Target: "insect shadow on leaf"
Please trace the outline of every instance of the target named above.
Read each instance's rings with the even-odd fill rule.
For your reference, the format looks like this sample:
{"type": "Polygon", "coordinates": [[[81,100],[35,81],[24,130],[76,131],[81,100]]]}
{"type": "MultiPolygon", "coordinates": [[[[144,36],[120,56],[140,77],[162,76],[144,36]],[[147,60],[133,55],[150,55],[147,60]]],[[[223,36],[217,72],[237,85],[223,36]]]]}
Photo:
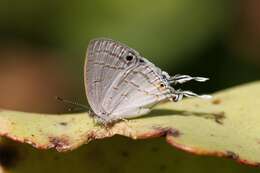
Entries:
{"type": "Polygon", "coordinates": [[[217,123],[222,125],[225,117],[225,113],[223,112],[199,112],[193,111],[179,110],[161,109],[155,109],[150,112],[149,117],[163,116],[167,116],[171,115],[176,116],[194,116],[203,118],[207,119],[211,119],[215,121],[217,123]]]}

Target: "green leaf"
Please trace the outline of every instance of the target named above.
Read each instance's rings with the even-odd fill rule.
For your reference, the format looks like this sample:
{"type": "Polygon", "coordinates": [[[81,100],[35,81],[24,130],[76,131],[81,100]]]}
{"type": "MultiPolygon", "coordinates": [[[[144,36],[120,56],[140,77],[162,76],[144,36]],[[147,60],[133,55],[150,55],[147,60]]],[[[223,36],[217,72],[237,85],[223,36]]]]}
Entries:
{"type": "Polygon", "coordinates": [[[242,163],[258,166],[260,165],[260,103],[260,82],[256,82],[236,87],[214,94],[212,100],[188,99],[177,103],[169,102],[156,106],[150,114],[142,117],[116,123],[113,127],[109,128],[102,127],[95,124],[92,118],[85,113],[56,115],[30,113],[2,110],[0,112],[0,134],[14,140],[31,144],[35,147],[43,149],[55,148],[59,151],[65,151],[72,150],[89,141],[112,136],[117,134],[137,139],[142,139],[163,136],[165,136],[168,143],[182,150],[201,155],[206,155],[223,156],[234,159],[242,163]]]}

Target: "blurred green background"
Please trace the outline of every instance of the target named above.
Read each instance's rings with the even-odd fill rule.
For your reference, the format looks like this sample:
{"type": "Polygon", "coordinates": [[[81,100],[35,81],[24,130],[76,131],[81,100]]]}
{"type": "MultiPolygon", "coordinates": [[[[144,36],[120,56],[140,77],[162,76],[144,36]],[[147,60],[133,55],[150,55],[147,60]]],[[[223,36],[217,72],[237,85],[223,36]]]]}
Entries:
{"type": "Polygon", "coordinates": [[[209,82],[202,84],[190,83],[182,87],[201,93],[208,93],[239,84],[259,79],[260,75],[260,27],[259,16],[260,2],[256,0],[241,0],[237,1],[227,0],[195,0],[163,0],[159,2],[146,0],[140,1],[131,0],[125,1],[77,0],[73,1],[29,0],[2,0],[0,6],[0,89],[1,93],[0,106],[27,111],[49,112],[66,111],[66,107],[62,106],[53,99],[55,95],[82,102],[86,102],[83,81],[83,65],[87,45],[90,39],[97,37],[106,37],[121,41],[138,50],[141,54],[172,75],[177,73],[204,76],[212,78],[209,82]]]}
{"type": "Polygon", "coordinates": [[[172,75],[177,73],[211,77],[210,81],[203,84],[189,83],[182,88],[189,89],[199,93],[209,93],[250,81],[259,80],[260,74],[260,1],[256,0],[178,0],[144,1],[130,0],[123,1],[115,0],[106,1],[96,0],[92,1],[88,0],[63,1],[59,0],[1,0],[0,7],[0,107],[25,111],[32,111],[50,113],[67,112],[69,107],[54,100],[55,96],[86,103],[83,79],[83,65],[85,57],[86,48],[90,39],[97,37],[106,37],[118,40],[138,50],[141,54],[172,75]]]}

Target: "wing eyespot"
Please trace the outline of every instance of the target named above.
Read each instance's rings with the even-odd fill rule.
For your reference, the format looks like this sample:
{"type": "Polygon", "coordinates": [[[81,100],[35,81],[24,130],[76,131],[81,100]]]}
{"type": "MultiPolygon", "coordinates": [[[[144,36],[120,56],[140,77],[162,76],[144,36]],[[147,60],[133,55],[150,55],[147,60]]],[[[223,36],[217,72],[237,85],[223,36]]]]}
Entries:
{"type": "Polygon", "coordinates": [[[161,83],[160,86],[160,88],[165,88],[167,86],[163,83],[161,83]]]}
{"type": "Polygon", "coordinates": [[[131,61],[133,60],[133,55],[130,54],[126,56],[126,60],[130,62],[131,61]]]}
{"type": "Polygon", "coordinates": [[[124,57],[126,64],[127,62],[127,66],[128,65],[132,64],[136,62],[137,57],[134,53],[130,52],[124,57]]]}

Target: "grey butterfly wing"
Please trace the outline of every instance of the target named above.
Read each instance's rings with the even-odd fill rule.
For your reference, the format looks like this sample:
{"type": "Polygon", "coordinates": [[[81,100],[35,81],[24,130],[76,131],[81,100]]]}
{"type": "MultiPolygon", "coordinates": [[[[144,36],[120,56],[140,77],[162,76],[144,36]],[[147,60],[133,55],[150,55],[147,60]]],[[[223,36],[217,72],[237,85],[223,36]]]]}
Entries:
{"type": "Polygon", "coordinates": [[[86,92],[87,98],[90,105],[95,114],[99,115],[105,112],[103,108],[100,103],[101,103],[107,90],[112,83],[115,78],[125,70],[130,67],[129,66],[123,57],[127,55],[130,50],[133,51],[125,45],[109,39],[105,39],[101,38],[101,39],[92,40],[89,44],[87,51],[87,57],[85,62],[84,71],[84,76],[86,92]]]}
{"type": "Polygon", "coordinates": [[[107,115],[113,120],[125,118],[134,117],[140,116],[149,112],[151,107],[152,106],[170,97],[170,90],[165,86],[167,85],[163,80],[160,73],[162,71],[146,60],[143,62],[138,62],[132,69],[118,77],[111,86],[106,94],[102,103],[102,105],[109,114],[107,115]]]}
{"type": "MultiPolygon", "coordinates": [[[[164,82],[161,76],[161,70],[147,60],[142,58],[137,51],[134,50],[121,43],[108,39],[97,39],[90,42],[87,53],[87,59],[85,65],[85,84],[88,101],[95,114],[105,122],[110,122],[119,119],[142,115],[150,111],[151,106],[167,98],[170,92],[166,87],[162,88],[160,85],[164,82]]],[[[167,84],[165,81],[165,87],[167,84]]]]}

